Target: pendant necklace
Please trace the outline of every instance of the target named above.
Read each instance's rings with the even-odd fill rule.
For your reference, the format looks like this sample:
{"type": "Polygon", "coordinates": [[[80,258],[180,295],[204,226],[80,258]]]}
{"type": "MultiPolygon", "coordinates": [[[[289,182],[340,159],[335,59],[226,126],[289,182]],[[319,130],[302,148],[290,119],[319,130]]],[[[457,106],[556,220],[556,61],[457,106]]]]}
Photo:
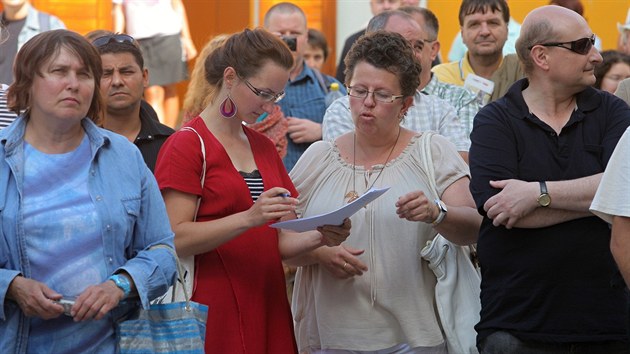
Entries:
{"type": "MultiPolygon", "coordinates": [[[[356,191],[356,178],[355,174],[356,164],[356,133],[353,133],[353,189],[345,194],[344,198],[348,198],[348,204],[359,198],[359,194],[356,191]]],[[[384,163],[382,168],[379,172],[377,176],[371,184],[367,189],[368,192],[375,184],[381,175],[385,168],[387,163],[389,160],[398,142],[402,130],[399,126],[398,134],[396,140],[389,153],[384,163]]]]}

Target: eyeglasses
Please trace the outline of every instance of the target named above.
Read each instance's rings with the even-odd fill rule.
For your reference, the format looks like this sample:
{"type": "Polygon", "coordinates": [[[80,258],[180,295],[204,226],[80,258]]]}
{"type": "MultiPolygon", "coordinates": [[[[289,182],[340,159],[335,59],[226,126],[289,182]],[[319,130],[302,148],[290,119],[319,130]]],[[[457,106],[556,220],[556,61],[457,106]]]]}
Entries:
{"type": "Polygon", "coordinates": [[[365,88],[361,87],[347,86],[348,96],[361,99],[365,99],[370,93],[373,94],[374,100],[379,102],[386,103],[393,103],[396,99],[404,97],[404,95],[394,95],[389,92],[380,90],[376,91],[370,91],[365,88]]]}
{"type": "MultiPolygon", "coordinates": [[[[564,48],[572,51],[578,54],[583,55],[588,54],[595,43],[595,37],[594,33],[591,37],[583,38],[574,41],[566,42],[552,42],[548,43],[536,44],[537,45],[548,47],[554,46],[564,48]],[[566,43],[570,45],[570,47],[565,47],[566,43]]],[[[530,51],[535,45],[528,47],[530,51]]]]}
{"type": "Polygon", "coordinates": [[[245,83],[248,88],[257,96],[261,98],[263,101],[276,103],[283,99],[285,95],[285,91],[282,91],[276,94],[270,93],[259,89],[255,87],[246,79],[239,76],[245,83]]]}
{"type": "Polygon", "coordinates": [[[113,35],[108,35],[96,38],[92,42],[93,45],[98,48],[103,46],[112,42],[121,43],[129,43],[136,47],[136,43],[134,38],[128,35],[124,34],[115,34],[113,35]]]}

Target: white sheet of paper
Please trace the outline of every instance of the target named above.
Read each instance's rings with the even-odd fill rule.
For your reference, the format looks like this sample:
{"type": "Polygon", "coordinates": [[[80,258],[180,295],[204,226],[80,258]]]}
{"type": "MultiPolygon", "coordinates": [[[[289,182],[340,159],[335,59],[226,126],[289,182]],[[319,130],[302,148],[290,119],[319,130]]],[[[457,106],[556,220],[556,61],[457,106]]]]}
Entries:
{"type": "Polygon", "coordinates": [[[351,216],[365,206],[385,193],[391,187],[387,187],[379,189],[371,189],[356,200],[340,208],[329,213],[305,218],[295,219],[276,223],[269,225],[272,227],[293,230],[298,232],[302,232],[316,229],[317,227],[327,225],[341,225],[344,219],[351,216]]]}

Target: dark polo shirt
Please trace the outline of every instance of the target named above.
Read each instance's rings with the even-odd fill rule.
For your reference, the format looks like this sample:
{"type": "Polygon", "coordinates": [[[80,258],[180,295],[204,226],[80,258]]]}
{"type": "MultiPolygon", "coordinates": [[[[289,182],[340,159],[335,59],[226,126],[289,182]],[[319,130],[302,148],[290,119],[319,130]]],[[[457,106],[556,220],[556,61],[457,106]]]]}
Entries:
{"type": "Polygon", "coordinates": [[[522,96],[522,90],[529,86],[526,78],[513,84],[504,97],[482,108],[475,118],[471,135],[470,161],[471,177],[470,188],[479,211],[484,216],[478,242],[478,254],[482,269],[481,301],[482,307],[480,323],[476,326],[479,341],[497,330],[507,331],[523,340],[558,343],[627,340],[627,299],[623,283],[609,249],[610,227],[599,218],[592,216],[538,229],[527,229],[495,227],[485,215],[483,204],[500,191],[489,186],[489,180],[517,179],[527,181],[556,181],[577,179],[603,172],[617,142],[630,123],[630,108],[621,100],[612,95],[589,87],[577,95],[577,108],[558,136],[553,129],[530,112],[522,96]]]}

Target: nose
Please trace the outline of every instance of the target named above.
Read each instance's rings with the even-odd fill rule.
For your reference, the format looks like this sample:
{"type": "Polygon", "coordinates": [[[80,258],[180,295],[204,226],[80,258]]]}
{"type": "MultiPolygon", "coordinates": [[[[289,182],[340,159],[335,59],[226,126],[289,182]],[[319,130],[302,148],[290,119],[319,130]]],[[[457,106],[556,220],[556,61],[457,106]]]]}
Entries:
{"type": "Polygon", "coordinates": [[[489,28],[486,22],[482,22],[480,25],[480,34],[485,35],[489,34],[490,33],[489,28]]]}
{"type": "Polygon", "coordinates": [[[112,73],[111,78],[111,85],[114,86],[118,86],[122,85],[122,82],[120,73],[118,71],[114,70],[112,73]]]}
{"type": "Polygon", "coordinates": [[[76,72],[69,72],[66,76],[67,86],[68,84],[68,89],[75,91],[78,89],[79,81],[79,79],[76,72]]]}
{"type": "Polygon", "coordinates": [[[592,46],[588,55],[590,56],[589,59],[592,64],[597,65],[603,62],[603,58],[600,53],[595,46],[592,46]]]}
{"type": "Polygon", "coordinates": [[[363,102],[364,105],[369,107],[373,107],[376,105],[376,101],[374,97],[374,92],[371,92],[369,90],[363,102]]]}
{"type": "Polygon", "coordinates": [[[274,102],[264,102],[262,106],[262,109],[269,114],[271,114],[273,110],[274,106],[274,102]]]}

